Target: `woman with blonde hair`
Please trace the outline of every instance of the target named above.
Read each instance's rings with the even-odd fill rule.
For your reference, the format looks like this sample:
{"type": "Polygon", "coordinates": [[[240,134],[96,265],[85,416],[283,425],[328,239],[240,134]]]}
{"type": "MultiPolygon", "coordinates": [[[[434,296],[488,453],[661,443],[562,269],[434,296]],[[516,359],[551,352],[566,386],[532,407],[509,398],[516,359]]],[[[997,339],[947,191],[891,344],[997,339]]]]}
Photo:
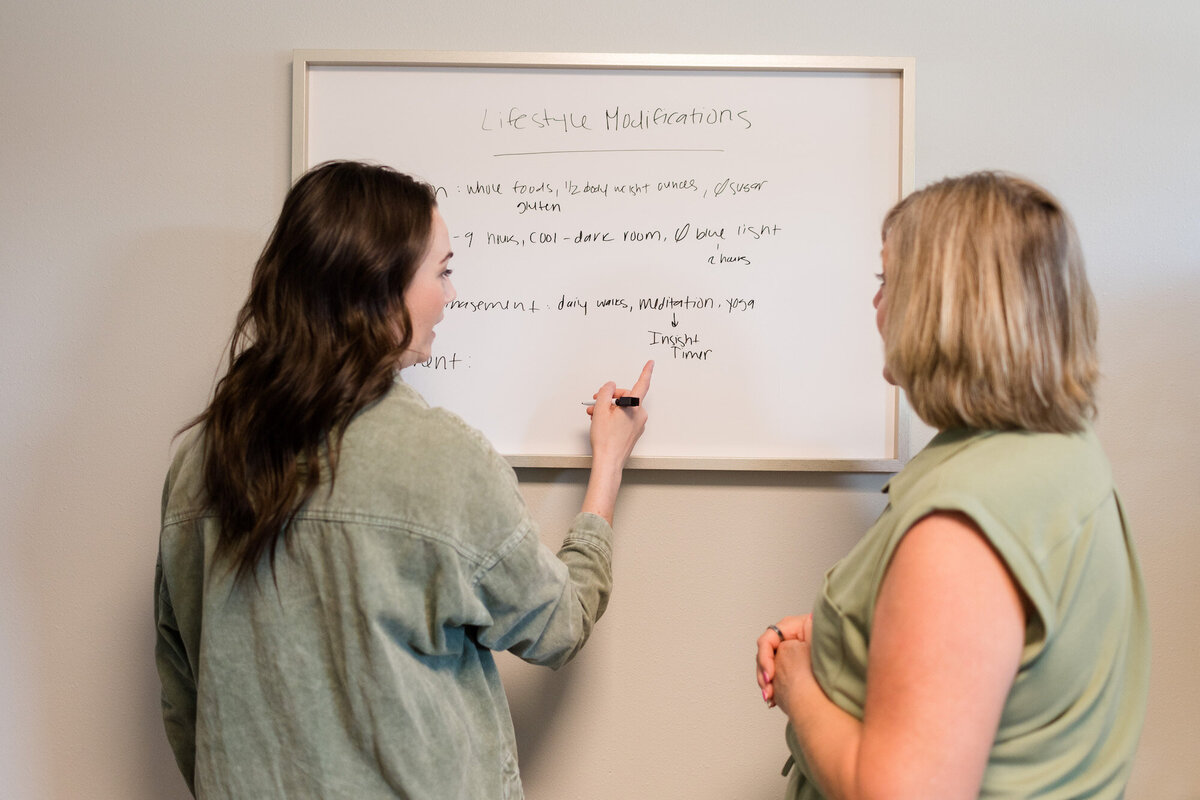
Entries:
{"type": "Polygon", "coordinates": [[[881,286],[873,301],[885,352],[885,379],[903,388],[914,411],[940,433],[887,484],[888,506],[855,548],[829,571],[811,614],[782,619],[759,637],[756,673],[764,700],[787,714],[789,798],[1115,798],[1123,796],[1144,717],[1149,665],[1149,634],[1144,591],[1134,547],[1106,458],[1089,421],[1095,413],[1096,312],[1074,227],[1055,198],[1032,182],[1003,174],[979,173],[938,182],[903,199],[884,219],[881,286]]]}

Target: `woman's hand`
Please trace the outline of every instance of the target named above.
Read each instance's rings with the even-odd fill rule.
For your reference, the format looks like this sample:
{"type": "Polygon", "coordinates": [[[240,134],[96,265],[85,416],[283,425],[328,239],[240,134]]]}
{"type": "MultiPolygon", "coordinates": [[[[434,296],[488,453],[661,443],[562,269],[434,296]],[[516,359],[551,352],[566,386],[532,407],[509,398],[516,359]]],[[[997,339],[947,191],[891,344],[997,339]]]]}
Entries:
{"type": "Polygon", "coordinates": [[[823,693],[816,681],[812,670],[811,645],[809,641],[787,640],[780,646],[775,659],[776,673],[771,685],[773,691],[771,704],[777,705],[791,716],[806,707],[804,697],[814,690],[824,700],[823,693]]]}
{"type": "MultiPolygon", "coordinates": [[[[776,681],[777,672],[781,666],[781,646],[785,641],[803,643],[803,659],[808,662],[807,671],[811,677],[811,667],[808,645],[811,639],[812,625],[812,614],[803,615],[785,617],[761,635],[757,641],[758,652],[756,676],[764,700],[771,708],[779,703],[776,681]]],[[[787,669],[789,676],[798,665],[792,662],[800,655],[789,645],[787,654],[789,658],[787,669]]]]}
{"type": "Polygon", "coordinates": [[[617,388],[613,382],[606,383],[593,396],[596,403],[585,410],[592,417],[590,436],[594,461],[615,461],[622,467],[642,434],[648,417],[644,405],[621,407],[612,404],[614,399],[626,396],[644,398],[649,389],[654,363],[648,360],[632,389],[617,388]]]}
{"type": "Polygon", "coordinates": [[[611,523],[616,497],[625,463],[644,430],[648,417],[645,405],[621,407],[613,404],[613,398],[628,396],[644,399],[649,390],[654,363],[648,360],[631,389],[617,388],[614,382],[605,383],[594,396],[596,404],[586,410],[591,418],[590,438],[592,449],[592,464],[588,487],[582,510],[599,514],[611,523]]]}

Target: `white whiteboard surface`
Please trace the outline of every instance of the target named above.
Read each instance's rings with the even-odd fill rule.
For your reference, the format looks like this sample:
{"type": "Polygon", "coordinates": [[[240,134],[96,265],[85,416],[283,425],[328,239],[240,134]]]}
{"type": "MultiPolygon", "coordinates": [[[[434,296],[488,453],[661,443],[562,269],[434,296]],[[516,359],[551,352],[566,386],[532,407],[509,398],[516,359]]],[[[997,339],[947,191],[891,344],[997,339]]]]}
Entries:
{"type": "Polygon", "coordinates": [[[647,405],[651,419],[630,468],[895,471],[906,457],[898,391],[882,381],[882,351],[871,304],[879,268],[879,225],[887,209],[912,188],[913,61],[909,59],[297,51],[294,64],[293,178],[326,159],[353,158],[387,164],[432,183],[452,237],[457,297],[437,329],[433,359],[402,374],[432,405],[447,407],[481,430],[515,466],[575,467],[588,465],[588,420],[582,405],[606,379],[628,387],[648,358],[657,362],[647,405]]]}

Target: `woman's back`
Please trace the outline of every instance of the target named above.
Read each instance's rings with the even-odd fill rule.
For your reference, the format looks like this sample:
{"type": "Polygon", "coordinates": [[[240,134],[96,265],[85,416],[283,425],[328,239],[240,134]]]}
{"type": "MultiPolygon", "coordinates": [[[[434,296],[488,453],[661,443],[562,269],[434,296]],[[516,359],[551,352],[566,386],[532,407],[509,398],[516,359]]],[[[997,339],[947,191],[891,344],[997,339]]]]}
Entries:
{"type": "MultiPolygon", "coordinates": [[[[204,505],[201,468],[202,432],[191,434],[181,447],[166,483],[158,590],[160,629],[174,635],[176,670],[162,668],[166,700],[173,685],[195,674],[195,787],[198,795],[253,797],[520,797],[512,723],[489,648],[511,649],[531,661],[559,666],[579,649],[608,598],[611,530],[600,517],[581,514],[558,559],[540,544],[509,469],[481,436],[452,415],[429,406],[399,380],[383,398],[356,416],[345,433],[332,492],[326,479],[297,515],[277,551],[273,572],[265,559],[251,580],[235,581],[232,569],[214,559],[218,520],[204,505]]],[[[169,707],[166,722],[173,739],[188,732],[173,726],[169,707]]]]}

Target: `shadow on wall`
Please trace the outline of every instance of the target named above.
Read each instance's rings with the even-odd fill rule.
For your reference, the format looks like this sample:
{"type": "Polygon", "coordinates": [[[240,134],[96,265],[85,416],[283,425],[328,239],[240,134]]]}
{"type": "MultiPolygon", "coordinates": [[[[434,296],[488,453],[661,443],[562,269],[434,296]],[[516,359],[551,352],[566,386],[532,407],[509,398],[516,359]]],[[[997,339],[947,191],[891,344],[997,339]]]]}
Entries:
{"type": "Polygon", "coordinates": [[[1195,740],[1178,734],[1193,727],[1200,714],[1200,687],[1195,680],[1195,620],[1200,617],[1200,594],[1195,587],[1196,565],[1200,563],[1200,508],[1194,498],[1200,475],[1200,282],[1195,279],[1113,299],[1104,304],[1101,320],[1102,378],[1097,429],[1113,464],[1116,479],[1135,537],[1148,594],[1153,650],[1147,718],[1127,797],[1177,799],[1200,797],[1200,773],[1189,767],[1195,761],[1195,740]]]}
{"type": "Polygon", "coordinates": [[[522,776],[538,774],[544,760],[551,760],[555,757],[551,745],[555,720],[560,718],[558,711],[571,703],[572,688],[577,667],[574,661],[557,671],[527,665],[506,653],[499,653],[495,656],[503,665],[504,686],[512,712],[522,776]]]}
{"type": "Polygon", "coordinates": [[[145,509],[138,509],[139,518],[152,520],[151,527],[137,538],[137,567],[126,595],[128,613],[119,618],[129,629],[121,637],[138,645],[129,658],[128,692],[133,698],[137,760],[144,766],[135,797],[159,800],[184,800],[191,797],[177,767],[162,723],[159,681],[154,661],[153,582],[162,483],[176,431],[203,408],[215,377],[224,371],[225,348],[237,309],[244,300],[261,241],[250,233],[200,229],[167,231],[137,244],[126,262],[132,271],[119,297],[123,301],[127,290],[138,324],[112,349],[132,354],[131,370],[141,368],[149,385],[136,390],[152,398],[172,398],[163,408],[145,408],[145,417],[159,416],[160,425],[150,427],[138,444],[148,466],[145,509]],[[145,292],[147,282],[155,287],[145,292]]]}
{"type": "Polygon", "coordinates": [[[47,277],[30,298],[44,322],[29,360],[37,366],[19,379],[34,409],[19,435],[26,483],[14,507],[14,551],[20,560],[20,586],[28,600],[28,641],[21,643],[30,670],[22,678],[36,702],[28,745],[39,765],[35,790],[47,796],[162,798],[188,797],[163,734],[153,656],[152,592],[161,490],[173,432],[202,406],[258,248],[248,232],[219,229],[173,229],[130,240],[112,252],[101,252],[74,269],[67,290],[53,291],[55,276],[47,277]]]}

